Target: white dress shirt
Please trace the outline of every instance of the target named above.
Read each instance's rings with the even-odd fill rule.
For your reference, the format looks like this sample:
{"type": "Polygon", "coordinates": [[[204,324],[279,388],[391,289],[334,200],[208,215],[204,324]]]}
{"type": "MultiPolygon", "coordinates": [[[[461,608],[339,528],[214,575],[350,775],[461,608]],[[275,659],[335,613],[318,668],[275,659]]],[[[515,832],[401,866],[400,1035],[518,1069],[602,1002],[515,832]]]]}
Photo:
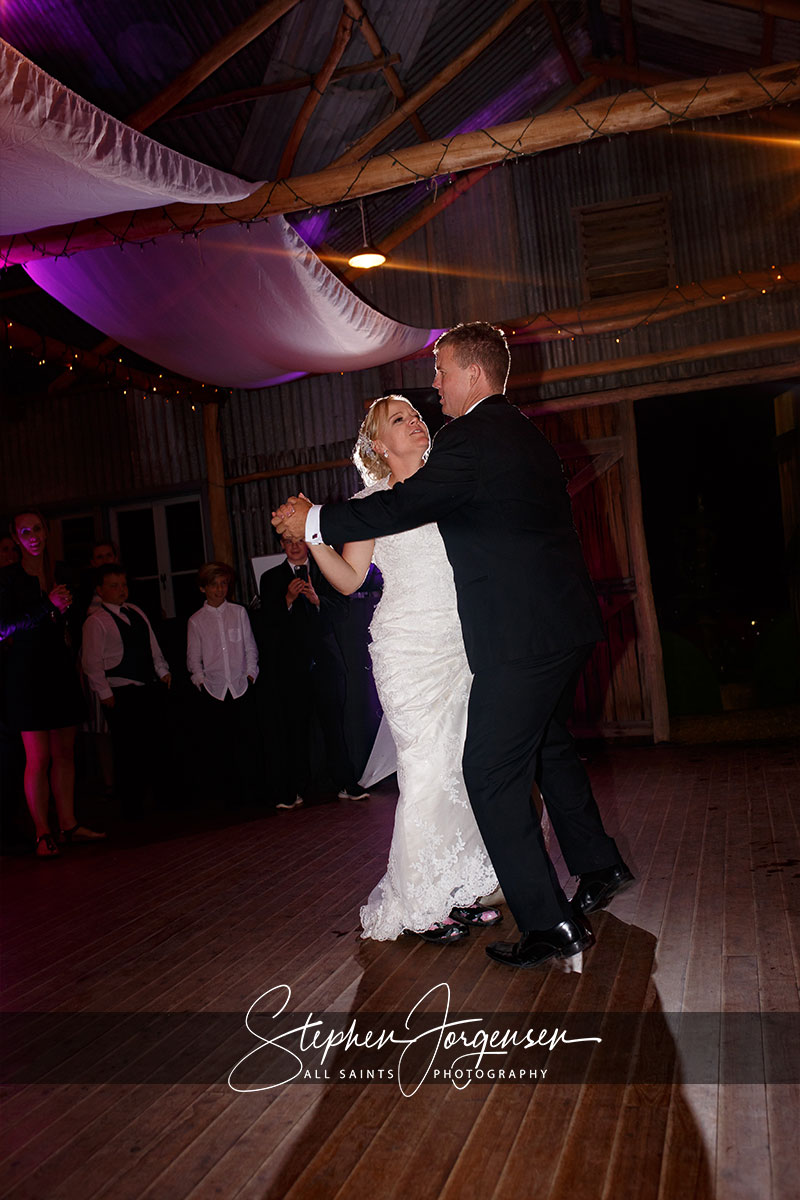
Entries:
{"type": "Polygon", "coordinates": [[[187,665],[194,685],[203,687],[215,699],[223,701],[228,690],[236,700],[247,691],[249,675],[254,681],[258,675],[258,654],[248,614],[241,605],[225,601],[215,608],[207,602],[189,619],[187,634],[187,665]]]}
{"type": "MultiPolygon", "coordinates": [[[[112,687],[129,685],[144,686],[141,682],[105,673],[121,662],[123,655],[122,639],[117,625],[110,613],[114,613],[118,618],[127,624],[131,623],[119,605],[109,604],[105,605],[91,609],[83,625],[82,644],[82,668],[91,688],[102,699],[112,698],[112,687]]],[[[170,672],[147,616],[137,605],[126,603],[125,607],[133,610],[147,622],[150,639],[150,647],[156,674],[159,679],[170,672]]]]}

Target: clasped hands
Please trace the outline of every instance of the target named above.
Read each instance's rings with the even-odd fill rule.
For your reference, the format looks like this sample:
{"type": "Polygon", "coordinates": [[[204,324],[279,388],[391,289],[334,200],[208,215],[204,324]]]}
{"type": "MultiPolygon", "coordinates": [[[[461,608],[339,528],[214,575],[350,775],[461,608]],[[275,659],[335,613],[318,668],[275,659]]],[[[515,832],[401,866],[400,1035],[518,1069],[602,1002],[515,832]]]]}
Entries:
{"type": "Polygon", "coordinates": [[[279,535],[284,536],[296,541],[305,541],[305,527],[307,515],[312,506],[311,501],[301,493],[297,496],[289,497],[285,503],[272,513],[272,523],[279,535]]]}

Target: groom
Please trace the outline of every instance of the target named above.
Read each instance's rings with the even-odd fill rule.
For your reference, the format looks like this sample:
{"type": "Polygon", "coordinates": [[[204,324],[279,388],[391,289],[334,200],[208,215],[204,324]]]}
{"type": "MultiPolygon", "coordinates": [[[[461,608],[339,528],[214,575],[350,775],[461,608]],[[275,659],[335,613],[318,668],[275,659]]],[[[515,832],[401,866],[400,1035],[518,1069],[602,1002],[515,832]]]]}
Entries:
{"type": "Polygon", "coordinates": [[[273,515],[277,531],[313,542],[339,543],[375,538],[437,521],[453,569],[466,652],[473,675],[463,766],[465,781],[475,816],[505,897],[522,935],[517,943],[496,942],[486,948],[494,960],[521,968],[577,954],[595,941],[585,915],[599,909],[634,879],[605,830],[586,774],[567,728],[578,679],[595,642],[604,636],[598,606],[573,522],[561,461],[546,439],[503,395],[511,360],[504,333],[485,322],[458,325],[437,339],[435,384],[444,413],[454,419],[438,433],[426,465],[404,483],[362,499],[320,507],[294,496],[273,515]],[[530,797],[533,781],[538,784],[570,873],[581,878],[571,904],[565,897],[544,846],[539,819],[530,797]]]}

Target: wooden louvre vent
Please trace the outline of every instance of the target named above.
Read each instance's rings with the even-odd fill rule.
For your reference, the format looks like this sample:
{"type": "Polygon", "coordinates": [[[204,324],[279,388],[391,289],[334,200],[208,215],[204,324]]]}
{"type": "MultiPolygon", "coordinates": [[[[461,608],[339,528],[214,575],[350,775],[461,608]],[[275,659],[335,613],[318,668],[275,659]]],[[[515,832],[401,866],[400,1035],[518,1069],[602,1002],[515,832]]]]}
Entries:
{"type": "Polygon", "coordinates": [[[574,210],[578,222],[583,271],[584,300],[666,287],[675,282],[669,216],[669,195],[648,195],[574,210]]]}

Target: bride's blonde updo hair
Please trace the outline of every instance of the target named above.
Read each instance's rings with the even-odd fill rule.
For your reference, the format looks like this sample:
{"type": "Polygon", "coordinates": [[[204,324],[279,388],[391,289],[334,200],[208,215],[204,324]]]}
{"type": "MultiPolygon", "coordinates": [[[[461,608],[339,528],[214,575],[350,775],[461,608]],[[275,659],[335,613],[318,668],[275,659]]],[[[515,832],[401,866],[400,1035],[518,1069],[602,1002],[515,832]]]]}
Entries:
{"type": "Polygon", "coordinates": [[[388,405],[393,401],[399,401],[411,405],[407,398],[399,394],[388,394],[373,401],[361,425],[353,452],[353,461],[366,485],[374,484],[390,475],[391,469],[387,461],[379,455],[374,446],[374,440],[380,437],[380,431],[387,418],[388,405]]]}

